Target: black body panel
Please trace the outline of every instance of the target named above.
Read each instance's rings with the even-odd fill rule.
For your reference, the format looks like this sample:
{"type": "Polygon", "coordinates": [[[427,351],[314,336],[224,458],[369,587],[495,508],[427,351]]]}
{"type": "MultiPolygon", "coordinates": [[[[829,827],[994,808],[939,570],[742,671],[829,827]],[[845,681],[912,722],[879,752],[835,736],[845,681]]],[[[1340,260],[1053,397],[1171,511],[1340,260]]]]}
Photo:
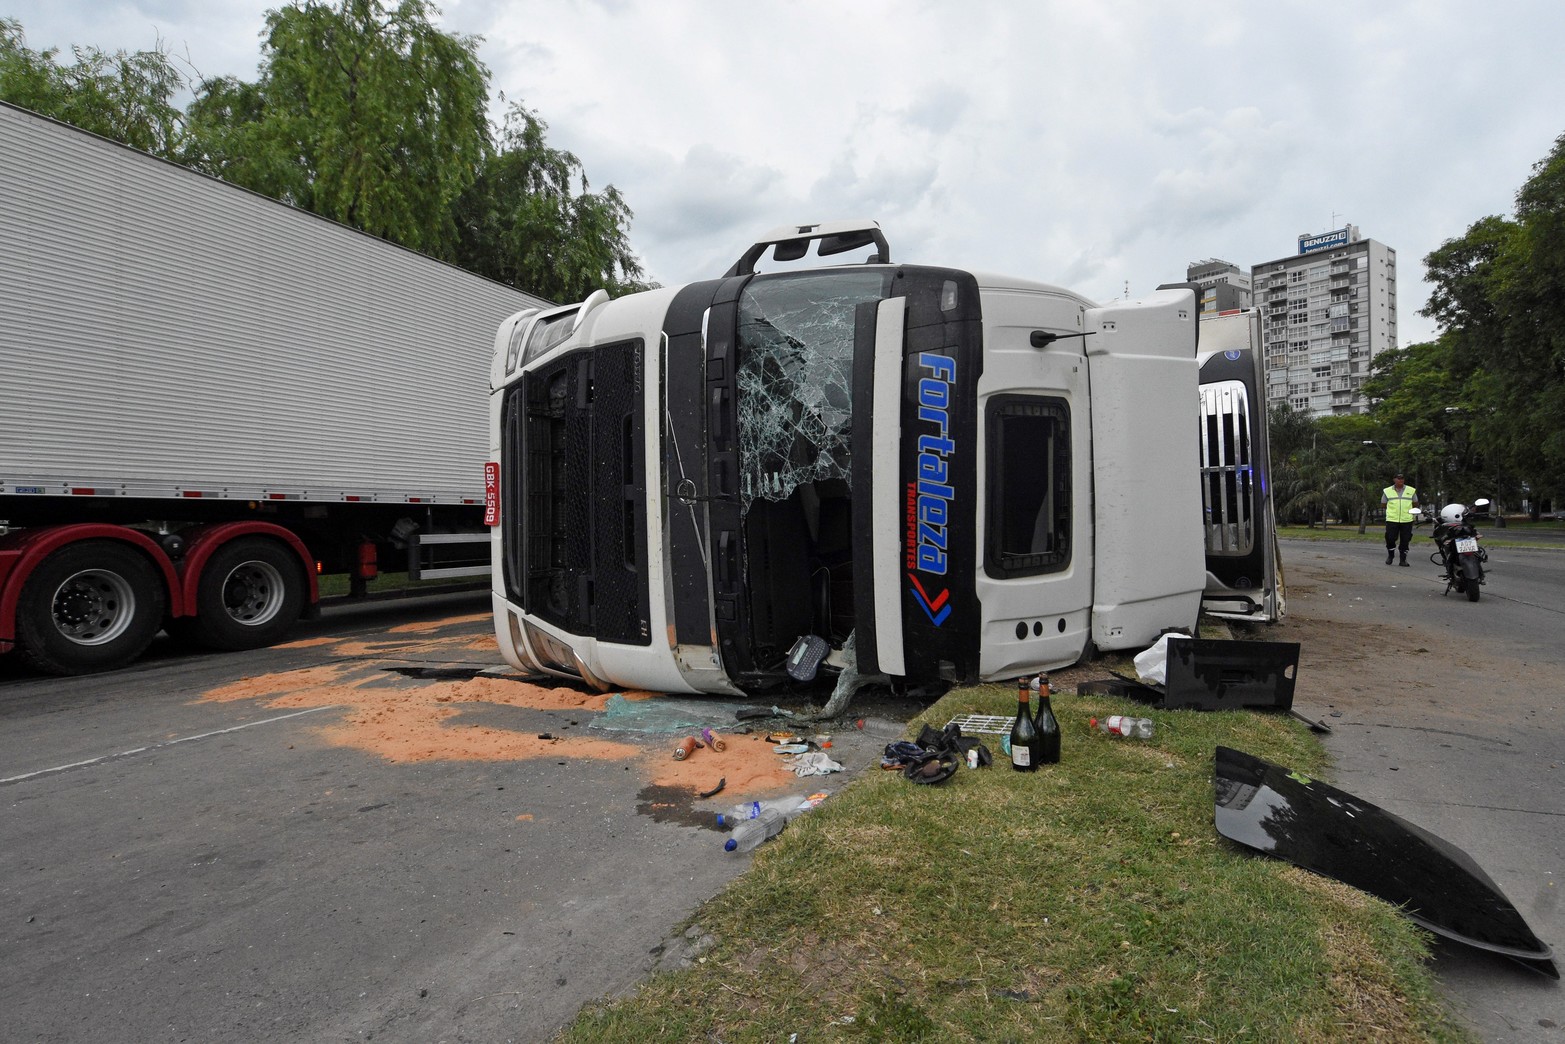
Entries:
{"type": "Polygon", "coordinates": [[[1217,747],[1215,821],[1218,832],[1233,841],[1366,891],[1402,908],[1412,920],[1438,935],[1516,959],[1534,970],[1559,979],[1550,947],[1541,942],[1497,886],[1464,851],[1379,807],[1340,790],[1233,749],[1217,747]]]}
{"type": "Polygon", "coordinates": [[[626,644],[647,645],[650,639],[645,506],[643,344],[637,339],[574,352],[526,375],[507,397],[504,418],[507,470],[502,483],[505,524],[521,526],[522,540],[510,542],[505,568],[508,596],[526,611],[570,632],[626,644]]]}

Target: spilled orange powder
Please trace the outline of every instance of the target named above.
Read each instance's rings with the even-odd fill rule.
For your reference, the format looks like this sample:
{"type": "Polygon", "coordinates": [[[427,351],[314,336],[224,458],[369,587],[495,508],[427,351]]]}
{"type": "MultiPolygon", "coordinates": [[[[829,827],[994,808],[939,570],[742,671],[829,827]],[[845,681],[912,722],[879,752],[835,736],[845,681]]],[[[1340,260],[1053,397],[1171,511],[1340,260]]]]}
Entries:
{"type": "Polygon", "coordinates": [[[428,652],[447,651],[455,649],[488,648],[494,659],[498,659],[494,639],[490,636],[485,644],[476,642],[471,634],[436,638],[415,636],[406,639],[362,642],[344,641],[337,643],[334,650],[338,655],[354,658],[407,658],[420,651],[428,652]]]}
{"type": "Polygon", "coordinates": [[[760,734],[717,734],[726,744],[726,751],[717,752],[707,748],[698,748],[683,761],[674,760],[671,753],[682,737],[678,734],[663,737],[664,746],[646,755],[642,761],[649,774],[649,782],[655,785],[689,788],[699,793],[714,788],[720,778],[725,780],[724,794],[731,792],[740,797],[769,794],[788,787],[800,786],[801,782],[760,734]]]}
{"type": "Polygon", "coordinates": [[[450,726],[441,723],[459,713],[454,709],[409,712],[404,708],[395,714],[348,715],[341,723],[319,729],[320,736],[335,745],[371,750],[389,761],[401,763],[443,760],[502,761],[546,757],[559,759],[588,758],[603,760],[632,760],[641,754],[639,746],[596,739],[560,738],[545,740],[534,735],[486,726],[450,726]]]}
{"type": "MultiPolygon", "coordinates": [[[[200,698],[200,702],[225,702],[243,699],[263,699],[282,696],[304,691],[320,690],[340,682],[349,673],[359,668],[354,664],[338,663],[244,679],[208,691],[200,698]]],[[[335,701],[325,701],[320,703],[290,704],[294,706],[329,706],[335,701]]],[[[274,702],[269,705],[282,706],[282,702],[274,702]]]]}
{"type": "MultiPolygon", "coordinates": [[[[344,707],[340,720],[314,730],[328,744],[370,752],[395,763],[447,760],[495,761],[549,758],[564,760],[585,758],[633,763],[649,784],[707,792],[724,779],[724,794],[741,798],[766,795],[801,784],[761,734],[719,733],[727,749],[698,748],[684,761],[671,756],[683,734],[662,734],[629,741],[579,736],[540,737],[534,733],[462,722],[466,706],[515,706],[544,711],[580,711],[584,717],[602,712],[611,696],[566,685],[549,685],[502,676],[483,676],[465,680],[413,679],[389,674],[375,657],[393,650],[399,659],[472,641],[465,636],[379,642],[337,641],[331,653],[345,660],[309,668],[244,679],[206,692],[202,701],[261,700],[268,708],[344,707]]],[[[620,693],[628,700],[656,699],[659,695],[642,690],[620,693]]],[[[491,635],[484,642],[493,649],[491,635]]]]}
{"type": "Polygon", "coordinates": [[[395,626],[388,629],[387,633],[397,634],[402,633],[428,634],[436,631],[444,627],[482,621],[488,622],[493,620],[491,613],[480,613],[446,618],[438,621],[423,621],[395,626]]]}
{"type": "Polygon", "coordinates": [[[318,638],[304,639],[287,643],[281,643],[274,647],[282,649],[296,649],[316,647],[329,644],[337,639],[329,637],[316,637],[318,638]]]}

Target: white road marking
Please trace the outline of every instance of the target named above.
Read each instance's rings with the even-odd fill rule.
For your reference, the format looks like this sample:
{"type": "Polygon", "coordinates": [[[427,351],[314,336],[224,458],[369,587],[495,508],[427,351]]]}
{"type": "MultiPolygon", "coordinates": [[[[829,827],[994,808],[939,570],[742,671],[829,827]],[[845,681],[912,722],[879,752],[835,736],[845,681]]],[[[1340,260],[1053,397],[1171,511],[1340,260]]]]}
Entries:
{"type": "Polygon", "coordinates": [[[73,763],[53,767],[15,776],[0,778],[0,785],[15,783],[120,759],[155,750],[235,732],[255,726],[274,723],[301,716],[341,708],[337,705],[303,710],[227,728],[180,738],[73,763]]]}

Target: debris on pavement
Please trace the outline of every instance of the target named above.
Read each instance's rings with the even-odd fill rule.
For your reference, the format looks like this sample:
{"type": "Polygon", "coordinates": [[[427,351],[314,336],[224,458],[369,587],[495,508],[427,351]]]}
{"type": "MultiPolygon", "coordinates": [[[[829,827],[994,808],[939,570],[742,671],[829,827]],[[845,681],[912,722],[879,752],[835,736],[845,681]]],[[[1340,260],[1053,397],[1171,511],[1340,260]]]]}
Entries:
{"type": "Polygon", "coordinates": [[[785,764],[790,765],[796,775],[800,777],[829,774],[843,770],[843,766],[833,760],[824,751],[811,751],[795,754],[784,759],[785,764]]]}

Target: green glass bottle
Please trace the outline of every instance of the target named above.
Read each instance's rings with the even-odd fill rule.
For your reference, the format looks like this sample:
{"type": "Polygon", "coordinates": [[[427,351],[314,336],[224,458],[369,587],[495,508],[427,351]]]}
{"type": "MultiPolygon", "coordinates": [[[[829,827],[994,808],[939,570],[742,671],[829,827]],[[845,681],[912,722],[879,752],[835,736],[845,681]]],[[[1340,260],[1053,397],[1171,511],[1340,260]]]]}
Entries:
{"type": "Polygon", "coordinates": [[[1040,674],[1032,684],[1036,691],[1037,707],[1034,727],[1038,740],[1038,754],[1036,760],[1038,764],[1058,764],[1061,757],[1061,730],[1057,719],[1052,711],[1050,682],[1047,674],[1040,674]]]}
{"type": "Polygon", "coordinates": [[[1013,770],[1032,772],[1037,770],[1038,762],[1037,733],[1030,709],[1030,680],[1023,676],[1018,681],[1018,710],[1010,735],[1010,751],[1013,770]]]}

